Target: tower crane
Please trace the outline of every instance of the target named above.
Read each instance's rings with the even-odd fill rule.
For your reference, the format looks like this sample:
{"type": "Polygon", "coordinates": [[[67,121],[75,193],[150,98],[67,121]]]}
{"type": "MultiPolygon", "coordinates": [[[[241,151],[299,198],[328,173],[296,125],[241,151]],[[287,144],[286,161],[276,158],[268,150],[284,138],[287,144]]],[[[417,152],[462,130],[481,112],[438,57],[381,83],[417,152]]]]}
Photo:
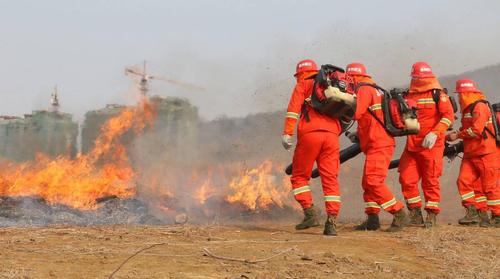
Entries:
{"type": "Polygon", "coordinates": [[[204,90],[204,88],[199,86],[169,78],[160,76],[154,76],[147,73],[147,62],[144,60],[142,70],[138,70],[133,68],[125,68],[125,75],[133,75],[139,77],[139,84],[138,88],[140,93],[142,97],[146,98],[149,91],[149,81],[153,79],[162,81],[190,90],[204,90]]]}

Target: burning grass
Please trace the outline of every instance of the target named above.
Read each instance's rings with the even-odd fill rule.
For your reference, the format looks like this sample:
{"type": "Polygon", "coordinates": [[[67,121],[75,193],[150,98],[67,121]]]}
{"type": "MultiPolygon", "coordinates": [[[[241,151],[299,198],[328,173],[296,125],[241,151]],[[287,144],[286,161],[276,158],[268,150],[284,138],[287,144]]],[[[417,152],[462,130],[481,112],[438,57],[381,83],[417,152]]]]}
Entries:
{"type": "Polygon", "coordinates": [[[146,101],[137,107],[126,108],[118,116],[111,119],[103,126],[94,148],[89,154],[80,155],[74,160],[63,157],[52,160],[40,154],[35,161],[22,164],[4,163],[0,169],[0,195],[13,197],[20,196],[37,196],[42,198],[50,204],[61,204],[84,210],[97,208],[96,199],[101,197],[113,195],[122,198],[128,198],[134,196],[136,191],[134,183],[135,172],[132,167],[124,146],[120,141],[120,137],[132,129],[135,133],[139,133],[154,120],[155,114],[153,109],[146,101]]]}
{"type": "MultiPolygon", "coordinates": [[[[283,166],[266,159],[259,165],[250,168],[243,164],[231,164],[217,165],[207,169],[193,169],[191,175],[187,179],[175,171],[168,171],[168,164],[149,170],[135,167],[129,155],[129,145],[123,143],[124,135],[130,133],[140,135],[154,128],[156,117],[156,107],[146,100],[137,106],[124,108],[120,114],[108,120],[101,128],[99,137],[95,141],[94,147],[88,154],[80,154],[75,160],[64,157],[52,159],[40,154],[35,161],[18,164],[9,162],[0,162],[0,197],[4,197],[0,204],[0,210],[4,218],[27,217],[26,223],[56,223],[66,220],[70,224],[85,222],[75,216],[73,222],[69,216],[78,210],[102,212],[101,208],[105,206],[110,213],[105,219],[113,215],[113,210],[122,211],[106,205],[112,200],[110,204],[117,205],[115,198],[126,202],[131,200],[137,209],[146,206],[159,221],[171,222],[177,214],[185,214],[195,219],[219,219],[224,216],[235,217],[274,211],[283,213],[293,211],[297,206],[290,194],[291,187],[288,178],[282,174],[283,166]],[[49,215],[65,210],[68,216],[63,218],[41,218],[45,221],[36,222],[36,216],[30,212],[32,208],[49,215]],[[171,177],[166,177],[163,173],[171,173],[171,177]]],[[[134,207],[126,207],[130,210],[130,216],[136,216],[134,207]]],[[[142,213],[141,218],[130,218],[134,220],[151,219],[142,213]]],[[[82,218],[91,224],[96,224],[92,218],[82,218]]],[[[131,223],[120,218],[119,222],[131,223]]],[[[89,215],[82,211],[80,215],[89,215]]]]}

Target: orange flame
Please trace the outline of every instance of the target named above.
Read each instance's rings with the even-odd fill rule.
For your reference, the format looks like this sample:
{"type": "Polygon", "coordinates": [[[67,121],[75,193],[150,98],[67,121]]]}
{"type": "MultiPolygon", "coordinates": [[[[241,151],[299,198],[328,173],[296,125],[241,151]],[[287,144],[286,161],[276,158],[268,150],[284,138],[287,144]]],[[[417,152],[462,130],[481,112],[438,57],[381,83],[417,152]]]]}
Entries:
{"type": "Polygon", "coordinates": [[[288,180],[279,181],[275,174],[277,169],[270,160],[266,160],[258,167],[248,170],[242,172],[239,177],[234,178],[230,183],[229,188],[234,192],[226,197],[226,201],[233,203],[240,203],[247,207],[249,210],[265,209],[272,205],[273,205],[283,208],[289,200],[291,187],[289,183],[282,183],[288,180]]]}
{"type": "Polygon", "coordinates": [[[195,196],[196,199],[201,205],[205,204],[205,201],[216,193],[216,189],[212,186],[212,182],[210,177],[206,179],[196,191],[195,196]]]}
{"type": "Polygon", "coordinates": [[[136,191],[133,181],[135,174],[130,164],[125,148],[120,142],[120,137],[132,129],[137,133],[141,132],[147,125],[152,123],[156,114],[154,110],[147,102],[143,102],[139,107],[126,108],[117,116],[109,120],[101,129],[101,133],[95,142],[95,146],[92,151],[84,155],[80,155],[74,160],[62,157],[52,160],[42,155],[37,156],[35,161],[21,164],[5,163],[0,168],[0,195],[7,196],[40,196],[47,202],[53,204],[62,204],[81,209],[92,209],[97,207],[96,198],[114,195],[121,198],[127,198],[135,195],[136,191]]]}

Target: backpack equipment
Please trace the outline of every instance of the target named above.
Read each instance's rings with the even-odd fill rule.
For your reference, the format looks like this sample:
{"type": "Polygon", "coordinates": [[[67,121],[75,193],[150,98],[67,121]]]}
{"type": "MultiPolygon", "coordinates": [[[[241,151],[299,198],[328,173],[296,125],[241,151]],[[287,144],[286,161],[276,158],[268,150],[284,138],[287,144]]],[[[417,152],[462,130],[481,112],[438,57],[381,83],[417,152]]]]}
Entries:
{"type": "Polygon", "coordinates": [[[391,136],[396,137],[414,134],[418,134],[420,129],[420,125],[417,119],[416,108],[416,103],[406,100],[404,97],[407,91],[403,89],[396,88],[388,91],[377,85],[366,83],[361,83],[356,86],[356,91],[363,86],[370,86],[376,89],[382,97],[382,101],[381,103],[383,114],[383,122],[372,110],[368,110],[372,115],[385,129],[391,136]]]}
{"type": "Polygon", "coordinates": [[[318,73],[315,77],[311,98],[308,104],[312,106],[316,111],[334,118],[346,120],[347,119],[351,120],[354,115],[354,109],[345,103],[329,100],[325,97],[324,92],[329,86],[336,87],[341,91],[353,94],[352,90],[349,90],[349,86],[352,82],[348,76],[346,76],[344,69],[330,64],[322,65],[318,73]]]}
{"type": "Polygon", "coordinates": [[[475,106],[479,103],[483,103],[487,105],[491,113],[492,122],[493,130],[492,130],[487,127],[486,126],[483,132],[483,135],[486,139],[487,135],[486,132],[488,133],[495,138],[497,147],[498,146],[500,146],[500,110],[499,112],[500,107],[500,103],[498,103],[491,105],[488,101],[484,100],[479,100],[469,105],[470,113],[472,114],[475,108],[475,106]]]}
{"type": "Polygon", "coordinates": [[[441,98],[440,99],[441,92],[445,93],[449,100],[452,106],[454,114],[455,113],[457,113],[458,109],[458,105],[454,97],[449,95],[448,92],[447,88],[443,88],[442,90],[440,89],[433,89],[432,94],[433,101],[434,101],[436,105],[440,102],[441,98]]]}
{"type": "MultiPolygon", "coordinates": [[[[440,89],[433,89],[432,94],[433,101],[434,101],[437,107],[438,104],[441,100],[441,92],[445,93],[451,104],[453,109],[454,114],[455,114],[457,113],[458,109],[458,105],[455,98],[452,96],[448,94],[448,92],[447,88],[443,88],[442,90],[440,89]]],[[[453,131],[453,128],[451,124],[446,131],[453,131]]],[[[457,119],[456,114],[453,118],[457,119]]]]}

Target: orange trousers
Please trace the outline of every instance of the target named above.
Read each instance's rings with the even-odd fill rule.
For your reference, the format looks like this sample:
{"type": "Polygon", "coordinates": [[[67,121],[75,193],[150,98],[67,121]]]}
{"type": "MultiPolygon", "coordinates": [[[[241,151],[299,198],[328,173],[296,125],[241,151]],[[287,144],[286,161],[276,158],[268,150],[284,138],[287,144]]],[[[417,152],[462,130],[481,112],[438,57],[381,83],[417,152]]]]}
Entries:
{"type": "Polygon", "coordinates": [[[476,208],[480,211],[488,211],[487,200],[483,190],[481,179],[479,177],[473,184],[474,193],[475,197],[475,204],[476,208]]]}
{"type": "Polygon", "coordinates": [[[426,202],[425,209],[436,214],[440,213],[440,183],[439,179],[442,173],[443,163],[443,156],[444,146],[443,146],[416,152],[412,152],[405,149],[400,160],[399,171],[400,175],[399,180],[402,187],[402,191],[408,207],[410,209],[423,206],[422,204],[418,184],[421,179],[422,188],[426,202]]]}
{"type": "Polygon", "coordinates": [[[496,216],[500,216],[500,187],[498,179],[498,168],[497,163],[498,157],[496,153],[491,153],[486,155],[462,159],[459,177],[458,177],[457,182],[458,190],[461,196],[463,206],[474,205],[481,210],[485,210],[484,204],[478,203],[478,201],[484,201],[483,194],[486,199],[486,204],[488,209],[496,216]]]}
{"type": "Polygon", "coordinates": [[[339,135],[331,132],[323,131],[314,131],[303,134],[299,134],[298,141],[293,158],[293,167],[291,179],[294,197],[304,209],[311,207],[313,203],[309,182],[314,164],[316,162],[320,174],[323,190],[327,215],[338,215],[341,206],[340,193],[338,181],[339,159],[339,135]]]}
{"type": "Polygon", "coordinates": [[[364,192],[363,196],[365,204],[365,214],[378,214],[381,208],[388,212],[393,213],[403,208],[404,206],[401,202],[396,199],[389,188],[385,183],[388,172],[388,168],[394,152],[394,146],[386,146],[388,147],[375,148],[371,148],[366,152],[366,156],[363,173],[362,184],[364,192]]]}

